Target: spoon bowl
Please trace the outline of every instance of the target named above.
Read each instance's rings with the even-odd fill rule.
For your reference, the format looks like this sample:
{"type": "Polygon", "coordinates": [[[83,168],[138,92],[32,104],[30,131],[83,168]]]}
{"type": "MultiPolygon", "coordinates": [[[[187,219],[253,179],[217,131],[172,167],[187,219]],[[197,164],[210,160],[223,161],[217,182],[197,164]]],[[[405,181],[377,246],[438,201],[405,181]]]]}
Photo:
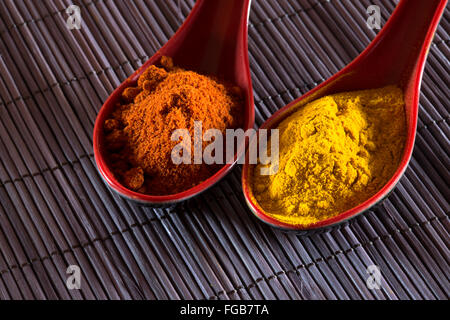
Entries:
{"type": "Polygon", "coordinates": [[[172,57],[176,65],[184,69],[217,77],[238,86],[244,95],[243,125],[242,129],[246,130],[254,127],[254,103],[248,56],[248,22],[251,0],[198,0],[185,22],[171,39],[151,58],[138,70],[120,85],[107,100],[99,112],[94,129],[93,146],[97,167],[102,177],[111,188],[123,197],[146,205],[158,207],[170,206],[195,196],[209,188],[222,179],[232,169],[238,158],[245,150],[245,145],[238,146],[234,163],[225,164],[217,173],[202,183],[182,193],[164,196],[156,196],[146,195],[131,191],[122,185],[114,176],[107,164],[103,130],[103,125],[119,101],[124,90],[129,87],[135,86],[140,75],[150,66],[158,63],[163,56],[172,57]]]}
{"type": "Polygon", "coordinates": [[[426,60],[433,37],[445,8],[447,0],[401,0],[397,7],[389,20],[371,44],[352,62],[345,68],[317,87],[278,111],[262,125],[260,129],[269,129],[276,128],[282,121],[304,105],[328,95],[350,91],[379,88],[389,85],[398,85],[404,93],[407,128],[406,141],[401,162],[395,173],[385,186],[369,199],[354,208],[333,217],[308,226],[287,224],[270,217],[258,203],[253,194],[251,184],[251,176],[254,166],[245,164],[243,168],[242,184],[247,204],[254,215],[262,221],[274,227],[289,231],[296,231],[303,234],[309,234],[334,227],[353,218],[369,209],[386,198],[399,181],[406,169],[412,155],[416,133],[421,81],[426,60]]]}

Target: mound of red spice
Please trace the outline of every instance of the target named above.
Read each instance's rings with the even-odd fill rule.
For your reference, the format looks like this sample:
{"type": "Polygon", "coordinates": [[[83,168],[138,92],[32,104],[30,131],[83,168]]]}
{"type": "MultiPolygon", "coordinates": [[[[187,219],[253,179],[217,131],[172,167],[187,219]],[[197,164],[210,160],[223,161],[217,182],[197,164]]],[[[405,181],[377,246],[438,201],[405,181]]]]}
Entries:
{"type": "Polygon", "coordinates": [[[194,133],[194,121],[201,121],[203,132],[209,129],[218,129],[224,134],[226,129],[241,127],[237,117],[242,115],[242,97],[238,88],[222,82],[217,79],[175,67],[171,59],[163,56],[159,66],[150,66],[140,77],[136,87],[127,88],[123,93],[121,103],[117,105],[111,116],[104,124],[105,141],[110,166],[116,178],[129,189],[149,195],[168,195],[185,191],[199,184],[213,175],[221,167],[217,165],[197,164],[174,164],[171,157],[172,150],[180,142],[171,140],[173,132],[178,129],[188,129],[193,141],[194,133]]]}

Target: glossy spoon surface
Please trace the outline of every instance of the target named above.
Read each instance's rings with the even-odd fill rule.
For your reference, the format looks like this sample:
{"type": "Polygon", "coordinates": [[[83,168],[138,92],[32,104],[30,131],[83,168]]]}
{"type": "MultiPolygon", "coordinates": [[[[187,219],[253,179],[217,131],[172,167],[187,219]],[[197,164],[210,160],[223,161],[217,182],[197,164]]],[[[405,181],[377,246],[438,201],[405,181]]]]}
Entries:
{"type": "Polygon", "coordinates": [[[412,154],[416,133],[421,82],[428,52],[441,17],[448,0],[402,0],[384,27],[365,51],[345,68],[317,87],[278,111],[261,126],[262,129],[276,128],[281,121],[303,106],[312,101],[328,95],[343,92],[378,88],[390,85],[398,85],[403,91],[405,99],[405,106],[407,125],[407,138],[401,162],[394,175],[382,189],[369,199],[356,207],[333,217],[309,226],[292,225],[281,222],[269,216],[257,202],[253,194],[250,182],[250,173],[253,166],[246,164],[243,169],[242,185],[247,203],[252,212],[262,221],[272,226],[286,230],[295,230],[299,231],[314,230],[334,226],[354,217],[367,210],[382,200],[391,192],[406,170],[412,154]]]}
{"type": "MultiPolygon", "coordinates": [[[[140,75],[150,66],[158,63],[162,56],[172,57],[177,66],[203,74],[215,76],[240,87],[244,94],[243,125],[242,129],[246,130],[254,127],[254,103],[248,56],[248,23],[251,0],[197,0],[192,11],[184,23],[172,38],[151,58],[138,70],[119,86],[108,99],[100,110],[95,125],[93,143],[96,163],[102,177],[110,187],[124,197],[144,204],[156,206],[164,206],[173,204],[195,196],[204,191],[222,179],[232,168],[237,162],[226,164],[213,176],[199,185],[182,193],[164,196],[154,196],[137,193],[126,188],[114,177],[105,160],[103,125],[119,101],[123,91],[128,87],[135,86],[140,75]]],[[[237,149],[235,159],[244,152],[245,146],[241,145],[237,149]]]]}

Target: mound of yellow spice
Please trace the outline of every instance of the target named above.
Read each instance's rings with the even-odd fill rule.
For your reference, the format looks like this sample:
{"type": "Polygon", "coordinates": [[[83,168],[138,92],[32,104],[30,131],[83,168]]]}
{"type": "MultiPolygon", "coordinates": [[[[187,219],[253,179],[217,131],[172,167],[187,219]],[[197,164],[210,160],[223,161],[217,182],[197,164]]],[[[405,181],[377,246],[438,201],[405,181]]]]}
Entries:
{"type": "Polygon", "coordinates": [[[271,175],[260,175],[262,165],[255,166],[253,174],[253,192],[258,202],[267,213],[277,220],[290,224],[309,225],[333,216],[352,208],[374,195],[393,175],[401,159],[406,135],[406,121],[402,91],[393,85],[385,88],[337,94],[319,99],[302,107],[283,121],[278,127],[280,136],[279,147],[279,164],[278,173],[271,175]]]}

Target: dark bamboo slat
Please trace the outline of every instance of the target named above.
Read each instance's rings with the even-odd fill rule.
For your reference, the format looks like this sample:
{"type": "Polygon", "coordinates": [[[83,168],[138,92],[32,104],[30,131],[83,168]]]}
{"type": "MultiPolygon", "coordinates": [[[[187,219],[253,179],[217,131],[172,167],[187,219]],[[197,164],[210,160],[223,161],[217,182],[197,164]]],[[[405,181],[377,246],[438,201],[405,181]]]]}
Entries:
{"type": "MultiPolygon", "coordinates": [[[[106,187],[95,169],[91,144],[93,126],[98,110],[115,87],[158,50],[174,33],[192,8],[194,1],[138,0],[125,1],[103,0],[80,0],[83,22],[81,31],[70,31],[66,27],[68,0],[21,1],[5,0],[0,5],[0,299],[406,299],[448,299],[450,295],[449,213],[450,175],[448,82],[450,14],[447,8],[432,45],[423,80],[416,147],[408,170],[396,189],[386,202],[351,223],[329,233],[303,237],[274,230],[256,221],[246,207],[240,185],[240,168],[236,168],[224,181],[199,197],[172,209],[143,208],[120,198],[106,187]],[[82,290],[69,290],[66,285],[68,265],[78,265],[82,270],[82,290]],[[371,290],[366,286],[367,266],[378,265],[383,273],[381,290],[371,290]]],[[[260,124],[278,109],[317,85],[346,65],[365,48],[377,32],[366,27],[366,8],[372,4],[380,5],[383,25],[395,7],[395,1],[387,0],[324,0],[278,1],[254,0],[249,25],[249,51],[255,95],[256,125],[260,124]]]]}

